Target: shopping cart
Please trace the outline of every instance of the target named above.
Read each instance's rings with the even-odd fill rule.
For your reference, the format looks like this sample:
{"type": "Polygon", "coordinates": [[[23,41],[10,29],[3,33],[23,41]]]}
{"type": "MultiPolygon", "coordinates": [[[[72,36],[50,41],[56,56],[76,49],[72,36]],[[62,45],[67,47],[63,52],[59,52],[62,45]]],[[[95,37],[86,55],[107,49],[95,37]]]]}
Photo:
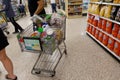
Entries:
{"type": "MultiPolygon", "coordinates": [[[[55,70],[62,57],[64,53],[67,55],[67,51],[65,41],[66,25],[66,17],[62,15],[62,16],[59,14],[56,15],[60,17],[60,21],[58,18],[55,18],[55,14],[52,14],[48,20],[46,21],[49,23],[50,29],[48,33],[51,34],[52,30],[53,32],[53,34],[52,35],[47,35],[47,38],[46,36],[45,38],[46,34],[44,32],[40,32],[42,33],[38,35],[33,29],[33,26],[35,25],[32,24],[27,27],[23,33],[17,35],[18,41],[20,45],[22,51],[26,51],[36,53],[40,53],[36,62],[31,71],[32,74],[39,75],[44,75],[51,76],[51,77],[55,76],[56,71],[55,70]],[[33,36],[33,35],[37,35],[38,36],[33,36]],[[52,18],[54,15],[54,19],[52,18]],[[33,33],[32,35],[30,34],[33,33]]],[[[37,26],[38,26],[40,21],[40,24],[42,20],[38,21],[36,21],[37,26]]],[[[37,29],[40,31],[44,30],[40,28],[41,29],[37,29]]],[[[38,20],[39,19],[41,18],[37,16],[38,20]]]]}

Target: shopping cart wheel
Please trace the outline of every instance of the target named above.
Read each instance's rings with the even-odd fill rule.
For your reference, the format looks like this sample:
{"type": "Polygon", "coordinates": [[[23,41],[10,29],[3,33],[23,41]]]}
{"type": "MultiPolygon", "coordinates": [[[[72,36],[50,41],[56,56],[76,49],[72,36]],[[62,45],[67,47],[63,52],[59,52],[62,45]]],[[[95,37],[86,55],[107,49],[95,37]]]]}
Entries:
{"type": "Polygon", "coordinates": [[[35,74],[40,74],[42,72],[40,71],[36,71],[35,74]]]}
{"type": "Polygon", "coordinates": [[[55,70],[51,76],[52,77],[54,77],[56,73],[56,72],[55,70]]]}

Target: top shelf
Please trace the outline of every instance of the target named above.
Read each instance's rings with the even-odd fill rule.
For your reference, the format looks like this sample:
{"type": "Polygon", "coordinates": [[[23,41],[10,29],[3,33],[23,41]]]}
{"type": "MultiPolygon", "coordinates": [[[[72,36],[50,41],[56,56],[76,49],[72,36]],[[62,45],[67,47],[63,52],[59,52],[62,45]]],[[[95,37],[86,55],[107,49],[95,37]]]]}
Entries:
{"type": "Polygon", "coordinates": [[[120,6],[120,4],[112,3],[100,2],[91,2],[89,3],[99,4],[110,5],[116,6],[120,6]]]}

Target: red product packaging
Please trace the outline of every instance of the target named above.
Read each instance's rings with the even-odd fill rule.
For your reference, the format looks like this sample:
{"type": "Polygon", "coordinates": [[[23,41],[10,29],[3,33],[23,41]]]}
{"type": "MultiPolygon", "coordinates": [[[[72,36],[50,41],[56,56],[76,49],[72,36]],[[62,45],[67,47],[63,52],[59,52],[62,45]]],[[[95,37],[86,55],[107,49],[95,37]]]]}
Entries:
{"type": "Polygon", "coordinates": [[[95,38],[98,39],[99,33],[99,31],[97,29],[95,32],[95,38]]]}
{"type": "Polygon", "coordinates": [[[112,34],[114,37],[118,37],[117,36],[119,29],[120,26],[118,24],[114,24],[112,31],[112,34]]]}
{"type": "Polygon", "coordinates": [[[106,32],[110,34],[111,34],[112,30],[112,22],[108,21],[107,20],[106,27],[106,32]]]}
{"type": "Polygon", "coordinates": [[[106,25],[107,21],[106,20],[102,20],[102,30],[105,31],[106,29],[106,25]]]}
{"type": "Polygon", "coordinates": [[[92,23],[95,27],[97,27],[98,21],[95,17],[92,23]]]}
{"type": "Polygon", "coordinates": [[[96,27],[95,29],[93,26],[92,30],[92,34],[94,37],[95,33],[96,27]]]}
{"type": "Polygon", "coordinates": [[[107,46],[108,42],[109,36],[108,36],[105,34],[104,34],[102,43],[106,46],[107,46]]]}
{"type": "Polygon", "coordinates": [[[87,31],[89,32],[90,25],[87,26],[87,31]]]}
{"type": "Polygon", "coordinates": [[[99,19],[98,22],[98,28],[100,28],[101,30],[102,26],[102,19],[99,19]]]}
{"type": "Polygon", "coordinates": [[[120,41],[120,29],[119,27],[119,31],[117,35],[117,37],[120,41]]]}
{"type": "Polygon", "coordinates": [[[103,38],[103,35],[105,35],[101,32],[99,32],[98,40],[102,42],[103,38]]]}
{"type": "Polygon", "coordinates": [[[116,41],[114,45],[114,51],[116,54],[116,55],[120,56],[120,43],[116,41]]]}
{"type": "Polygon", "coordinates": [[[92,33],[92,28],[94,27],[90,26],[89,31],[89,33],[92,33]]]}
{"type": "Polygon", "coordinates": [[[109,38],[107,47],[111,50],[115,49],[114,48],[114,46],[115,40],[111,38],[109,38]]]}

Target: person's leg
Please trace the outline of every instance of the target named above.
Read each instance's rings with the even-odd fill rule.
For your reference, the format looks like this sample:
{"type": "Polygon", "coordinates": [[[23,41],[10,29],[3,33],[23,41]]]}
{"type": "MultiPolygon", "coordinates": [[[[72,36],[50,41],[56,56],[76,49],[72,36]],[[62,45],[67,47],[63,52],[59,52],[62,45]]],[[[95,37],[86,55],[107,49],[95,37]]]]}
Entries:
{"type": "Polygon", "coordinates": [[[14,26],[15,28],[15,32],[19,30],[22,32],[23,30],[21,26],[15,21],[13,17],[11,18],[9,18],[11,22],[14,26]]]}
{"type": "Polygon", "coordinates": [[[56,4],[54,4],[54,11],[57,12],[56,8],[56,4]]]}
{"type": "Polygon", "coordinates": [[[13,70],[13,65],[11,61],[7,55],[6,54],[5,48],[4,50],[3,48],[0,52],[0,60],[2,63],[4,67],[8,73],[8,75],[7,76],[12,79],[15,79],[16,78],[16,74],[15,76],[13,70]]]}
{"type": "Polygon", "coordinates": [[[54,6],[55,5],[51,4],[52,9],[52,13],[54,13],[54,6]]]}

